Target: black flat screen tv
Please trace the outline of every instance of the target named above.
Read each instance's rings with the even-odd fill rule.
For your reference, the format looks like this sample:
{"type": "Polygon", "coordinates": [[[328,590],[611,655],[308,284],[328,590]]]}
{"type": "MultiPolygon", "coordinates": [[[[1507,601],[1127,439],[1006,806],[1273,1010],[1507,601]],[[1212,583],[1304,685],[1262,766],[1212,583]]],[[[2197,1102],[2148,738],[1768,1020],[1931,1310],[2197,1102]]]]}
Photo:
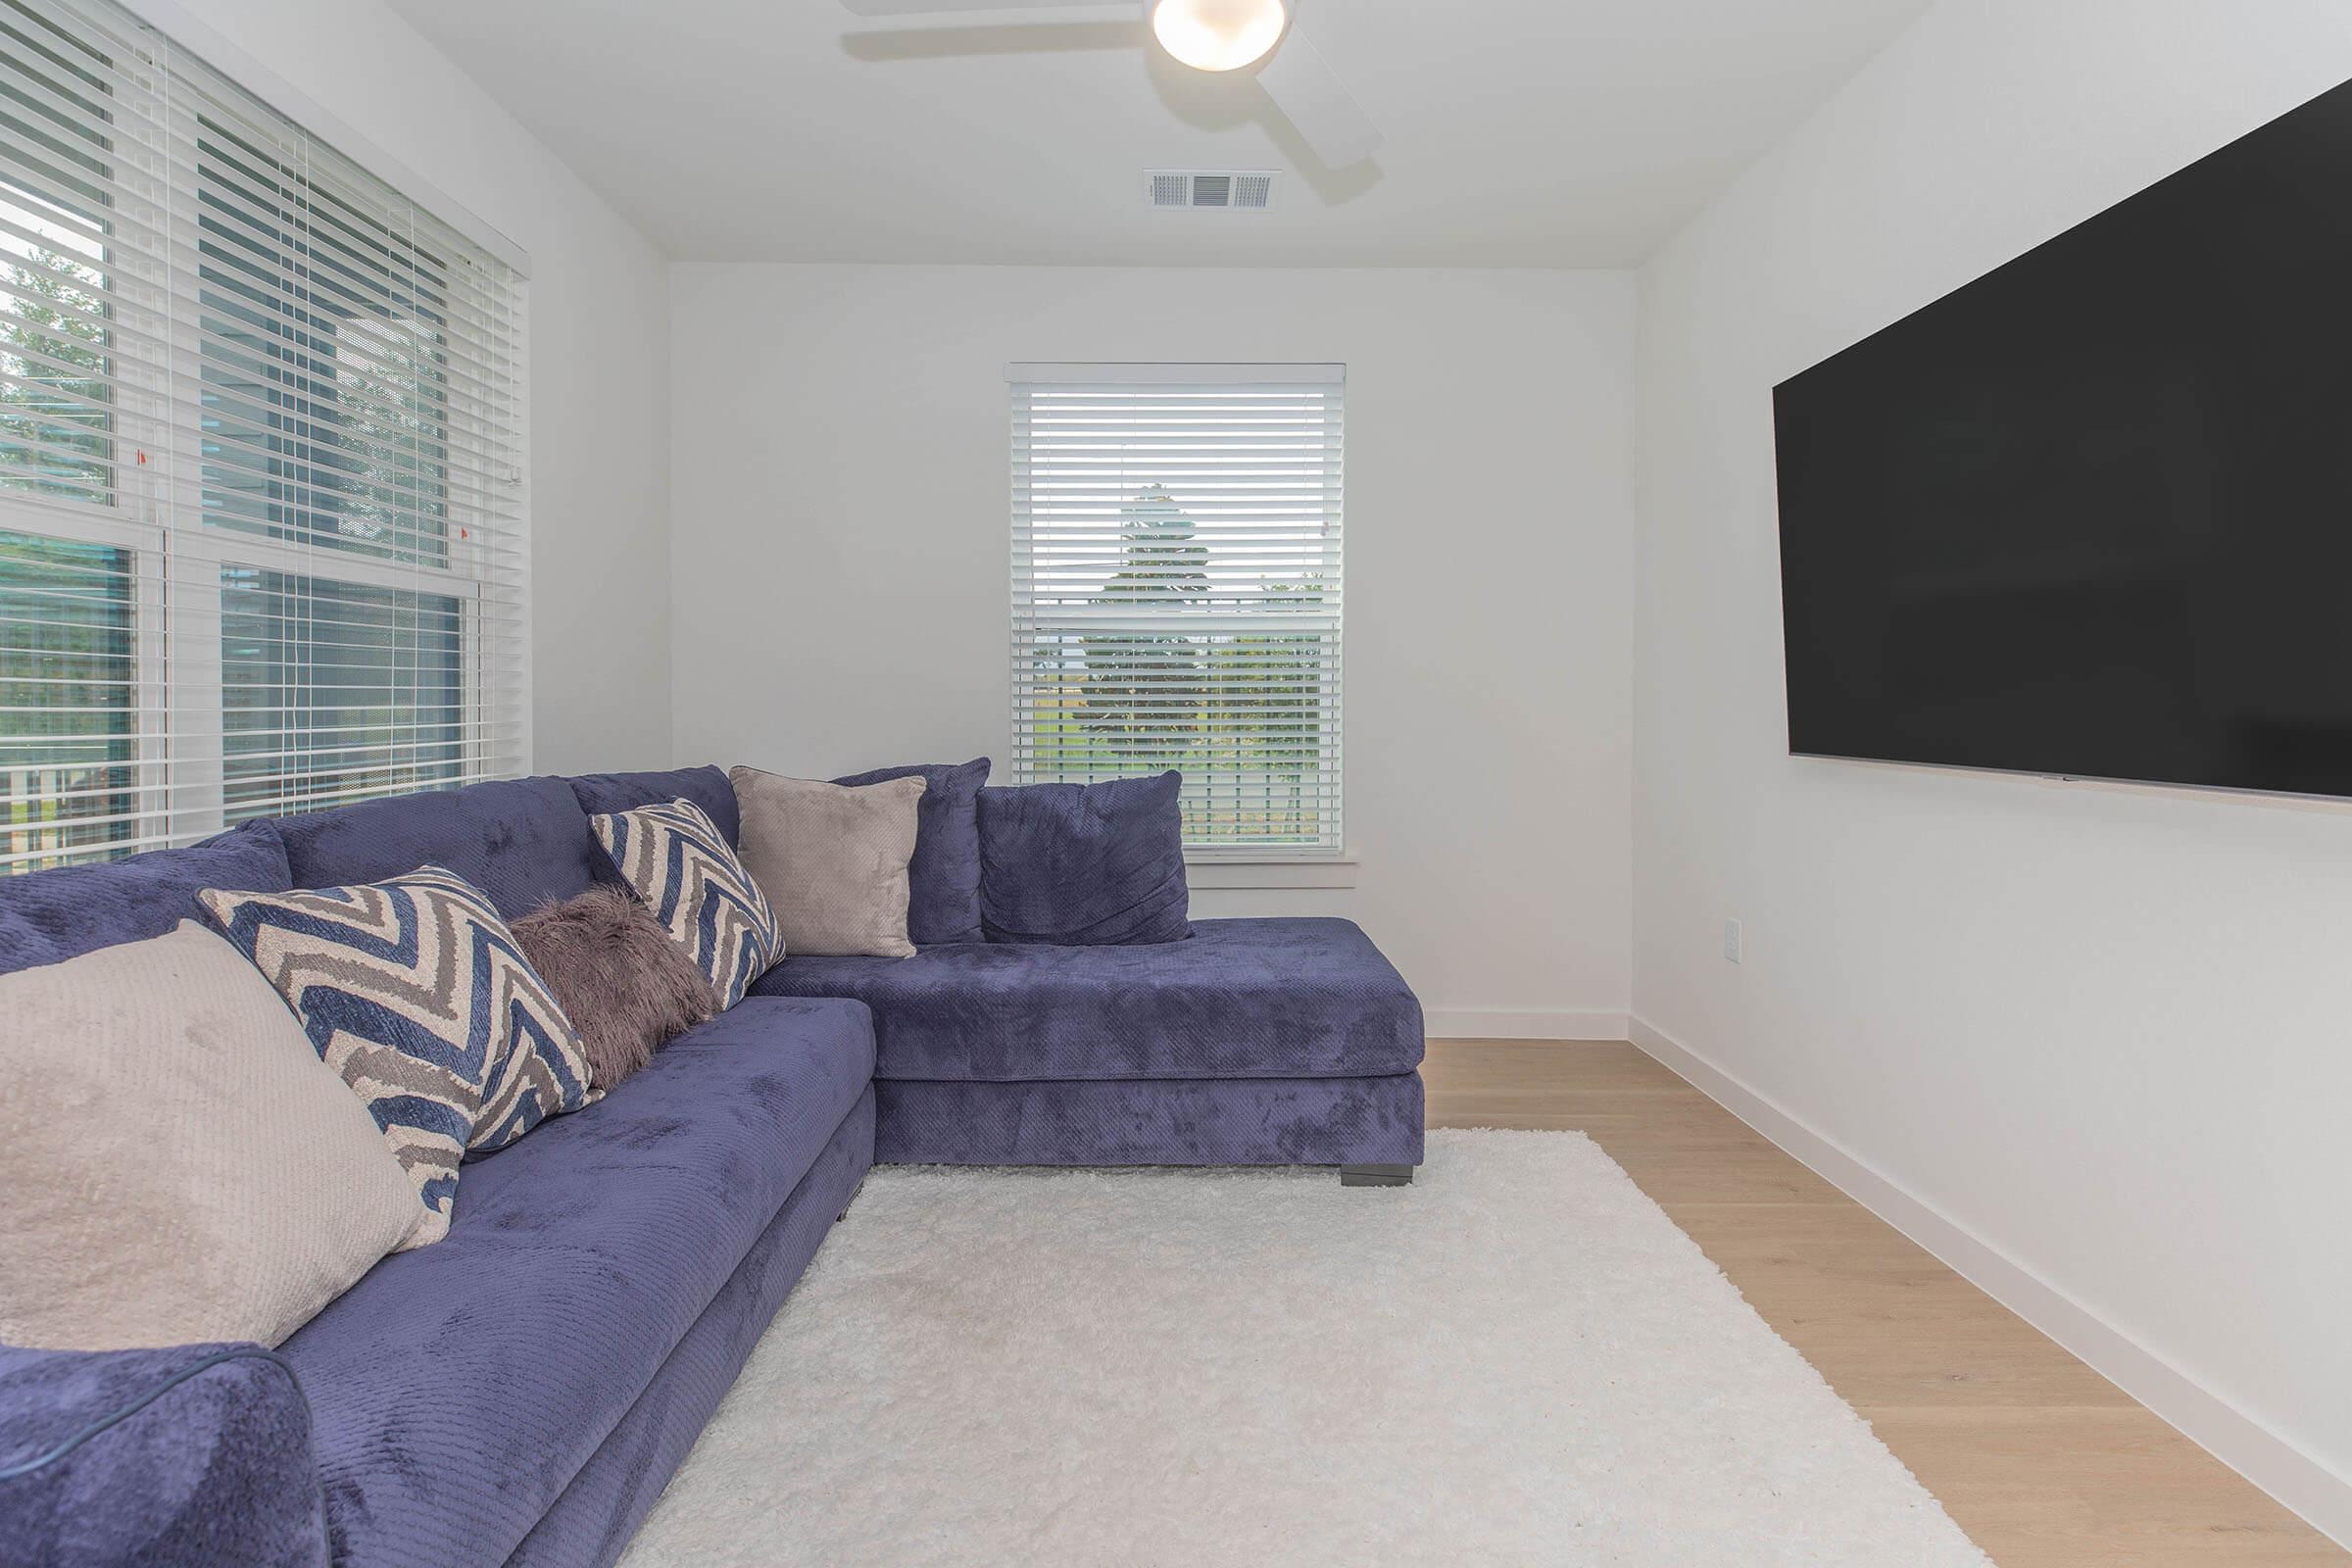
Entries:
{"type": "Polygon", "coordinates": [[[1780,385],[1775,392],[1789,744],[1800,755],[2352,798],[2352,83],[2317,99],[1780,385]]]}

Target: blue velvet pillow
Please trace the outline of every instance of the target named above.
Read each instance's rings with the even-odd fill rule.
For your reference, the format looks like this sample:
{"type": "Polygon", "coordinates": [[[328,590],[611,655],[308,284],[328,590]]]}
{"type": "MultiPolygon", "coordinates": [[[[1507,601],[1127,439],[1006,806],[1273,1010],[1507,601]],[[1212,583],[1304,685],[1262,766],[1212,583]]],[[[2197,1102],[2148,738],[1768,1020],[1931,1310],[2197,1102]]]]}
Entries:
{"type": "Polygon", "coordinates": [[[162,936],[197,912],[194,895],[205,887],[274,893],[292,886],[287,858],[273,822],[258,819],[191,847],[152,852],[113,862],[87,864],[0,877],[0,974],[59,962],[104,948],[162,936]]]}
{"type": "Polygon", "coordinates": [[[858,788],[914,775],[926,779],[926,790],[918,806],[916,846],[909,869],[911,883],[906,935],[917,946],[983,941],[984,937],[980,900],[981,862],[978,802],[993,762],[984,757],[961,765],[930,764],[880,769],[831,781],[838,785],[858,788]]]}
{"type": "Polygon", "coordinates": [[[981,899],[985,936],[991,942],[1086,946],[1160,943],[1187,939],[1191,933],[1179,803],[1181,773],[1084,785],[1056,783],[981,790],[978,814],[982,864],[981,899]]]}

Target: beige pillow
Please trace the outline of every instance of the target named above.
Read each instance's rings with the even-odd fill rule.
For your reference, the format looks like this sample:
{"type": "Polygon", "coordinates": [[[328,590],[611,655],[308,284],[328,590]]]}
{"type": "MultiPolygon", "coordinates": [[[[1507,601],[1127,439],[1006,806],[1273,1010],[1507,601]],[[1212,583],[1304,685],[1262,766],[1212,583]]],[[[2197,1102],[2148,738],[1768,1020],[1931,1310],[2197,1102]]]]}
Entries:
{"type": "Polygon", "coordinates": [[[787,778],[738,766],[730,772],[742,816],[739,856],[775,912],[785,955],[908,957],[916,952],[907,935],[910,864],[916,841],[918,804],[927,785],[919,775],[859,787],[787,778]]]}
{"type": "Polygon", "coordinates": [[[204,926],[186,920],[168,935],[0,977],[0,1103],[7,1107],[0,1177],[0,1343],[39,1348],[103,1349],[248,1340],[275,1347],[417,1230],[425,1218],[414,1187],[364,1104],[318,1055],[277,993],[241,954],[204,926]]]}

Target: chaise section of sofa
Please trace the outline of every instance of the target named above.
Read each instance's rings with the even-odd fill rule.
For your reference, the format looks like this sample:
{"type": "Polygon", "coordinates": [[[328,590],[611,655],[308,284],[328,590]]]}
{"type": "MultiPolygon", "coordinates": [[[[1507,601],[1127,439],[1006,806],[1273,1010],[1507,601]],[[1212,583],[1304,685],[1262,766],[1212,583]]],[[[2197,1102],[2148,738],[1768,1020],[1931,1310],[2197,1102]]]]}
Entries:
{"type": "Polygon", "coordinates": [[[978,1164],[1320,1164],[1396,1169],[1419,1164],[1422,1154],[1423,1012],[1410,987],[1358,927],[1343,919],[1197,920],[1193,939],[1176,943],[1076,948],[974,943],[926,948],[910,960],[789,956],[754,987],[761,995],[852,996],[873,1009],[877,1045],[878,1159],[885,1162],[978,1164]]]}

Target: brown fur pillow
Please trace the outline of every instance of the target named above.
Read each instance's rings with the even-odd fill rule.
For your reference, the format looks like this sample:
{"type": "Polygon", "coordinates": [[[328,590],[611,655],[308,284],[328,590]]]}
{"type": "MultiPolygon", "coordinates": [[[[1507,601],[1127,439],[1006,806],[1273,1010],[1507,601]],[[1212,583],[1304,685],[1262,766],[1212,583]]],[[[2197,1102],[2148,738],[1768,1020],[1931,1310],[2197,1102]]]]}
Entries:
{"type": "Polygon", "coordinates": [[[657,1048],[718,1011],[716,992],[689,955],[625,888],[600,885],[565,902],[550,902],[511,925],[515,941],[580,1033],[595,1089],[609,1090],[648,1063],[657,1048]]]}

